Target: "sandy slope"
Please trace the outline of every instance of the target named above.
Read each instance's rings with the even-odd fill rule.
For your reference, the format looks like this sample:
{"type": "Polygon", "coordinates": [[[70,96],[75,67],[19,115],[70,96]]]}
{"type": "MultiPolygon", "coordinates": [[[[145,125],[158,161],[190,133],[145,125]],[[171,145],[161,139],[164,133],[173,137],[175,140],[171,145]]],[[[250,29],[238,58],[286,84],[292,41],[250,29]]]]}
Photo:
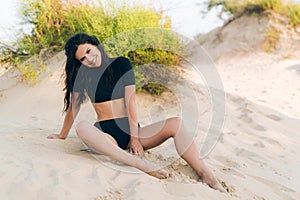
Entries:
{"type": "MultiPolygon", "coordinates": [[[[100,199],[212,199],[238,199],[281,200],[300,199],[300,133],[300,73],[300,63],[299,50],[292,48],[272,54],[267,54],[257,50],[257,44],[261,44],[261,37],[253,34],[261,33],[263,19],[259,22],[249,18],[236,20],[223,29],[223,41],[216,42],[213,38],[205,47],[215,60],[215,66],[226,93],[226,99],[218,98],[212,102],[212,94],[206,84],[208,80],[217,80],[213,77],[201,76],[189,64],[178,67],[182,77],[167,85],[172,92],[164,93],[159,99],[143,94],[137,94],[138,113],[140,124],[145,125],[163,118],[174,116],[182,116],[191,133],[197,133],[195,140],[205,157],[206,162],[229,192],[225,194],[217,192],[202,184],[192,170],[176,154],[171,139],[163,145],[146,153],[146,157],[154,162],[166,167],[172,172],[172,176],[165,180],[159,180],[142,173],[136,169],[113,161],[106,157],[85,151],[85,146],[78,138],[73,127],[67,140],[47,140],[47,135],[59,132],[63,121],[62,109],[63,105],[63,86],[60,80],[64,59],[63,52],[53,56],[48,63],[53,75],[43,77],[42,82],[33,87],[17,82],[13,73],[9,72],[0,78],[0,199],[100,199]],[[221,124],[222,130],[211,130],[212,119],[225,107],[225,119],[221,124]],[[254,29],[247,27],[248,35],[237,35],[245,23],[254,29]],[[207,144],[214,144],[213,148],[206,151],[207,144]]],[[[95,116],[89,103],[84,105],[76,122],[82,119],[94,122],[95,116]]],[[[202,61],[206,59],[195,58],[202,61]]]]}
{"type": "MultiPolygon", "coordinates": [[[[296,66],[299,60],[285,60],[278,62],[274,74],[270,74],[264,71],[271,61],[265,54],[255,62],[250,58],[233,59],[218,65],[219,70],[224,83],[224,88],[230,92],[226,94],[226,118],[222,135],[212,152],[205,158],[209,166],[230,192],[226,194],[219,193],[202,184],[188,166],[176,156],[171,140],[164,145],[147,153],[147,158],[169,168],[172,172],[172,177],[166,180],[158,180],[130,167],[115,162],[104,156],[91,154],[85,151],[79,151],[86,148],[76,135],[73,128],[68,139],[64,141],[46,139],[47,134],[56,133],[60,130],[63,117],[61,113],[63,92],[61,90],[60,74],[64,62],[63,55],[59,54],[50,61],[53,72],[52,76],[46,76],[38,86],[30,87],[19,83],[15,86],[2,76],[2,94],[0,106],[1,114],[0,145],[0,165],[0,199],[7,199],[300,199],[300,186],[299,162],[300,142],[299,103],[299,85],[299,75],[292,66],[296,66]],[[280,84],[288,84],[288,88],[280,84]],[[243,73],[239,70],[243,66],[243,73]],[[274,75],[277,79],[271,79],[274,75]]],[[[165,117],[169,116],[180,115],[183,98],[179,102],[176,94],[166,93],[158,99],[140,93],[137,100],[140,121],[143,125],[161,118],[161,114],[165,117]]],[[[202,147],[201,138],[205,136],[211,108],[208,93],[190,68],[185,68],[182,73],[191,81],[193,87],[198,89],[200,105],[200,122],[198,144],[202,147]]],[[[85,118],[90,107],[87,103],[78,119],[85,118]]],[[[93,119],[93,113],[87,117],[93,119]]]]}
{"type": "MultiPolygon", "coordinates": [[[[45,77],[41,83],[31,88],[21,83],[15,83],[9,74],[1,78],[2,96],[0,107],[1,113],[1,149],[0,160],[1,164],[0,175],[1,184],[0,195],[1,199],[92,199],[96,198],[101,199],[175,199],[191,199],[215,195],[216,198],[225,195],[214,191],[196,180],[198,179],[188,166],[184,162],[179,160],[174,151],[169,150],[172,146],[171,142],[147,154],[148,158],[164,166],[169,165],[170,170],[173,170],[173,176],[167,180],[161,181],[147,175],[135,169],[113,161],[105,157],[82,151],[85,147],[76,135],[73,128],[67,140],[63,141],[46,139],[46,136],[52,133],[58,133],[61,127],[63,118],[61,111],[63,94],[61,90],[62,86],[60,80],[61,71],[64,61],[61,53],[49,61],[54,75],[45,77]],[[161,153],[167,151],[166,157],[161,153]],[[182,192],[178,191],[179,187],[182,192]]],[[[149,123],[149,116],[153,122],[161,118],[154,109],[166,109],[165,116],[173,116],[177,114],[172,103],[167,103],[174,95],[166,93],[161,100],[155,100],[151,97],[143,94],[138,95],[138,104],[142,112],[140,118],[143,125],[149,123]],[[147,108],[143,102],[152,103],[147,108]],[[150,117],[149,113],[156,114],[150,117]]],[[[86,113],[91,109],[90,104],[86,104],[77,118],[92,119],[94,115],[86,113]]]]}

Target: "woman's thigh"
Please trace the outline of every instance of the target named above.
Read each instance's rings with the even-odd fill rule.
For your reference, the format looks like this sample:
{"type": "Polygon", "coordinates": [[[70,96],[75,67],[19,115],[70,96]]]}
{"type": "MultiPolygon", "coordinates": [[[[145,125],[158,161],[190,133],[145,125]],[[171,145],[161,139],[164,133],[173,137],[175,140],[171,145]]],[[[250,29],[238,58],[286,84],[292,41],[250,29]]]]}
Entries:
{"type": "MultiPolygon", "coordinates": [[[[92,139],[93,135],[98,134],[107,138],[111,141],[114,143],[112,144],[118,145],[116,140],[110,135],[98,129],[98,128],[91,124],[87,122],[83,121],[80,121],[76,126],[76,131],[78,136],[84,141],[90,141],[88,140],[92,139]]],[[[88,143],[87,145],[89,146],[88,143]]]]}
{"type": "Polygon", "coordinates": [[[174,137],[181,125],[181,119],[178,117],[172,117],[174,118],[170,118],[154,123],[141,128],[139,128],[139,135],[140,141],[145,150],[153,148],[159,145],[171,137],[174,137]]]}

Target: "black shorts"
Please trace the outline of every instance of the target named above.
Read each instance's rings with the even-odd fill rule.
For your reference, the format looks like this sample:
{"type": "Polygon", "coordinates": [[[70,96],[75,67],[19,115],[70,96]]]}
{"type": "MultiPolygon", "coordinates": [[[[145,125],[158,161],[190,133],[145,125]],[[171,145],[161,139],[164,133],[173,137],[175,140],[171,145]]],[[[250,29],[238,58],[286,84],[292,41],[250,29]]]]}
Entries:
{"type": "Polygon", "coordinates": [[[129,122],[127,117],[123,118],[120,118],[108,120],[97,122],[93,125],[96,127],[100,130],[112,136],[117,142],[119,147],[123,149],[124,150],[127,148],[130,141],[130,131],[129,122]]]}

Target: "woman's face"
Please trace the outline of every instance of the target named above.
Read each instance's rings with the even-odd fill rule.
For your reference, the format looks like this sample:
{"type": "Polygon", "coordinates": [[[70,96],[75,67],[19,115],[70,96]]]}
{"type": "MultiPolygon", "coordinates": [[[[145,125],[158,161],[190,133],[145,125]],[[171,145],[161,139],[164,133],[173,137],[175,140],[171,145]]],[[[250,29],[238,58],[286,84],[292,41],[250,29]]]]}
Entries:
{"type": "Polygon", "coordinates": [[[77,59],[84,65],[88,67],[99,67],[101,63],[101,55],[100,51],[97,47],[97,46],[87,43],[79,45],[75,54],[76,59],[77,59]]]}

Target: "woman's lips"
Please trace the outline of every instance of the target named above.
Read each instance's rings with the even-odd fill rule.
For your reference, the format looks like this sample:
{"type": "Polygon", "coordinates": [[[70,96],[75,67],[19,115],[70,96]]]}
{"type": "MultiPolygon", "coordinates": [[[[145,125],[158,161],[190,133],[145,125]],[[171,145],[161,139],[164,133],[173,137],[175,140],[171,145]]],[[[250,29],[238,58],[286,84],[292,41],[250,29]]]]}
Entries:
{"type": "Polygon", "coordinates": [[[97,61],[97,57],[96,57],[88,64],[94,66],[95,66],[97,61]]]}

